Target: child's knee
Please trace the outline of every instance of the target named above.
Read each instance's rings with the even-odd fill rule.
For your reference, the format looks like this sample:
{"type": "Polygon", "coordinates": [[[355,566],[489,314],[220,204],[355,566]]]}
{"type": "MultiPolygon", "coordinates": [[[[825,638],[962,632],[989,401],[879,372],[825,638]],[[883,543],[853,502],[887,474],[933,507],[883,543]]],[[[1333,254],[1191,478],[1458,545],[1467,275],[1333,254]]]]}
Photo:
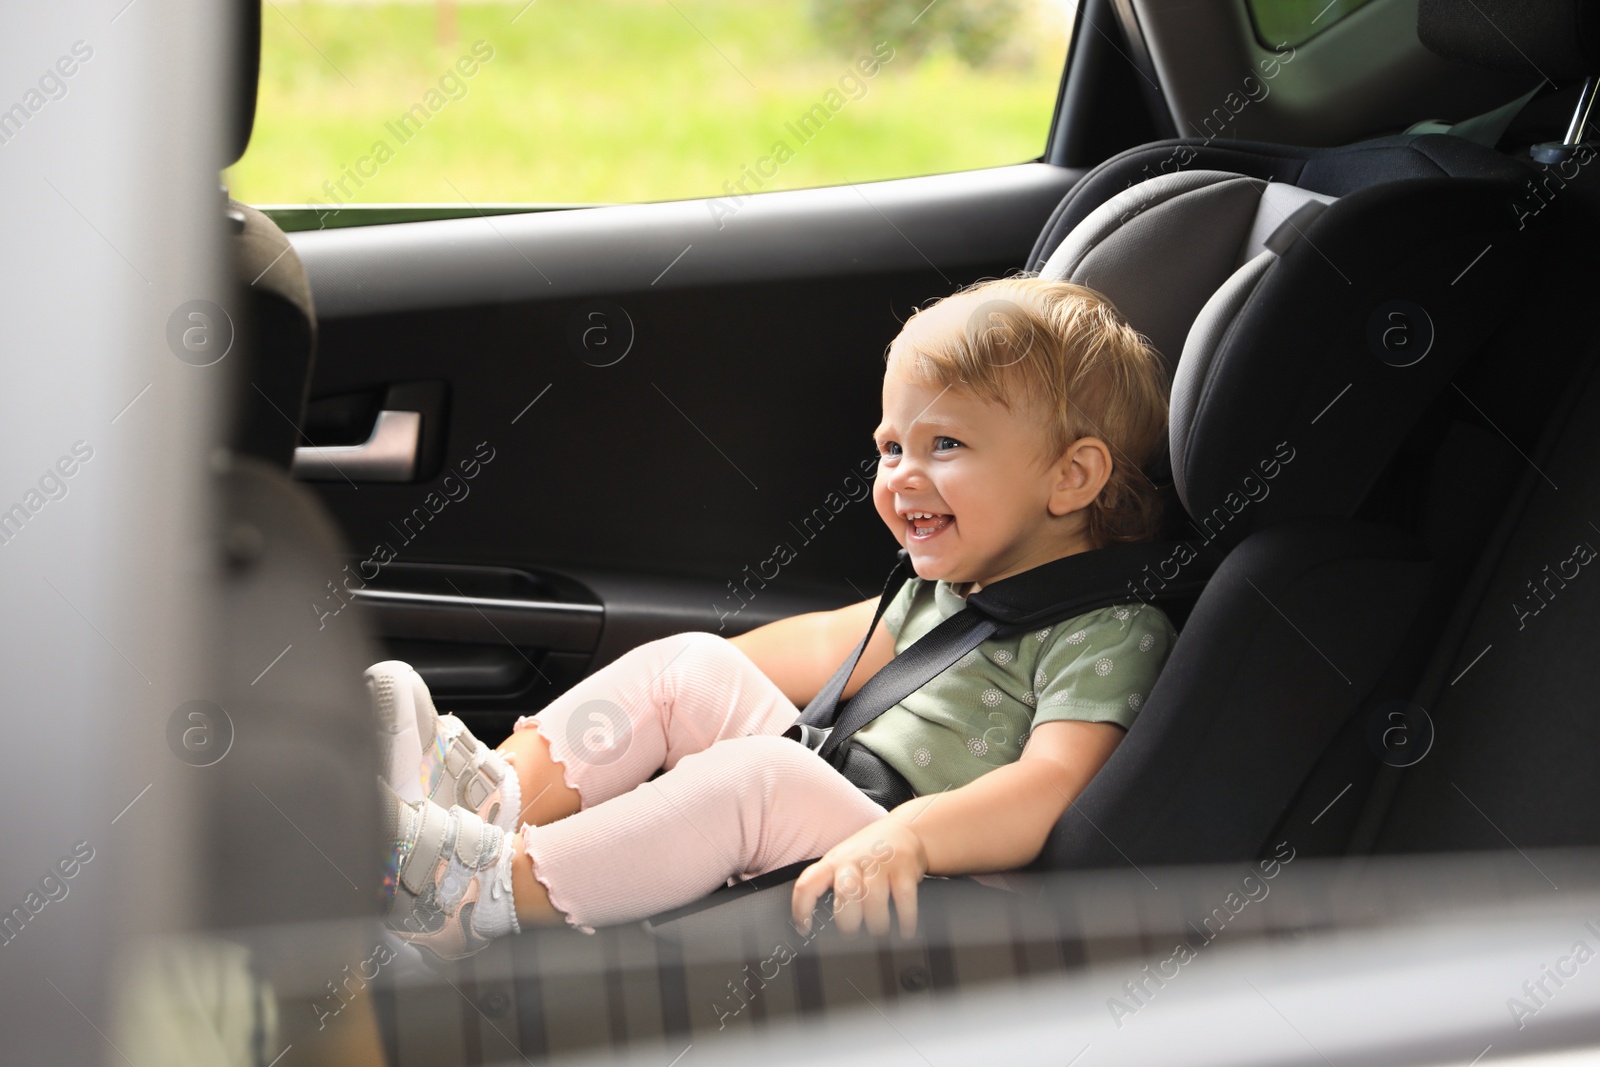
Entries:
{"type": "Polygon", "coordinates": [[[703,655],[720,655],[735,650],[733,645],[725,638],[717,634],[704,631],[686,631],[677,636],[685,641],[692,652],[703,655]]]}
{"type": "Polygon", "coordinates": [[[630,654],[665,653],[673,658],[687,655],[691,656],[718,655],[737,650],[729,641],[719,635],[702,631],[685,631],[649,641],[635,647],[630,654]]]}
{"type": "Polygon", "coordinates": [[[703,656],[708,645],[704,638],[720,639],[714,635],[698,632],[680,632],[638,644],[618,658],[616,664],[624,663],[648,670],[651,677],[658,678],[669,670],[686,662],[696,662],[703,656]]]}
{"type": "Polygon", "coordinates": [[[766,734],[727,739],[712,747],[712,751],[721,750],[719,754],[725,762],[721,770],[770,795],[780,795],[796,789],[804,791],[831,784],[837,773],[813,751],[796,741],[777,734],[766,734]]]}
{"type": "Polygon", "coordinates": [[[727,639],[717,634],[701,631],[687,631],[654,641],[643,647],[658,646],[668,657],[669,664],[676,665],[686,663],[704,664],[708,663],[731,664],[744,658],[744,654],[727,639]]]}
{"type": "Polygon", "coordinates": [[[780,735],[755,735],[747,737],[732,739],[740,744],[743,750],[742,755],[753,763],[769,766],[804,767],[813,762],[818,762],[818,757],[809,749],[795,741],[780,735]]]}
{"type": "Polygon", "coordinates": [[[807,762],[818,763],[824,771],[828,769],[813,752],[795,741],[773,733],[723,738],[700,752],[686,756],[679,766],[694,766],[698,772],[721,778],[732,784],[760,783],[765,787],[773,777],[804,776],[813,769],[807,762]]]}

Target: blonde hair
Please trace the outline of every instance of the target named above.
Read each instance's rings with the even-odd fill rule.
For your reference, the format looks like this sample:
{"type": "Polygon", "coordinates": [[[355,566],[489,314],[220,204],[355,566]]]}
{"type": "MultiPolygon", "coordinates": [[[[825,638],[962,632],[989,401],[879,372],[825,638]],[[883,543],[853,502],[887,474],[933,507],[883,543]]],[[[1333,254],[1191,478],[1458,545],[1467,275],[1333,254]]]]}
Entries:
{"type": "Polygon", "coordinates": [[[1020,275],[976,283],[912,315],[886,354],[886,364],[901,367],[923,383],[959,388],[1015,412],[1014,401],[1025,410],[1044,415],[1044,437],[1037,462],[1050,463],[1081,437],[1094,436],[1106,443],[1112,458],[1111,474],[1099,495],[1085,508],[1086,532],[1093,547],[1153,539],[1159,530],[1161,499],[1145,471],[1164,445],[1168,410],[1168,377],[1164,362],[1148,340],[1131,327],[1107,298],[1092,289],[1069,282],[1020,275]],[[953,299],[974,305],[962,329],[909,330],[915,318],[953,299]]]}

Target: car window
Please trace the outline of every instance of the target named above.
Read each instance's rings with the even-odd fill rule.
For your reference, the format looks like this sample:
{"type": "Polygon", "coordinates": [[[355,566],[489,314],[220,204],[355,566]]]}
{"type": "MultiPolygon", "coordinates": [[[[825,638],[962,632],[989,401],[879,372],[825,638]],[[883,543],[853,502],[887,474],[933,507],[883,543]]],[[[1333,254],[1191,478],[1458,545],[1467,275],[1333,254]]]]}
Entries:
{"type": "Polygon", "coordinates": [[[1045,147],[1076,5],[1070,0],[565,0],[372,2],[368,0],[278,0],[265,7],[257,125],[247,154],[226,176],[232,194],[245,202],[319,208],[355,204],[586,204],[714,197],[893,178],[1022,162],[1040,157],[1045,147]]]}
{"type": "Polygon", "coordinates": [[[1259,43],[1270,48],[1299,45],[1366,4],[1371,0],[1247,0],[1259,43]]]}

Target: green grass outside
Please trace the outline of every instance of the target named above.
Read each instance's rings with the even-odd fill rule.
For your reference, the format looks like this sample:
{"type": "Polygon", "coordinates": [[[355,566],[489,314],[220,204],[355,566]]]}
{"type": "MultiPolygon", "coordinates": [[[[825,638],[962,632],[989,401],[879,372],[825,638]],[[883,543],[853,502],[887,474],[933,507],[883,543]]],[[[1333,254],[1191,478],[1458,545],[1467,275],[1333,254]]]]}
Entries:
{"type": "Polygon", "coordinates": [[[516,17],[523,1],[460,5],[454,42],[440,43],[433,4],[280,2],[264,7],[262,77],[256,125],[248,153],[226,176],[234,197],[256,204],[333,203],[323,183],[343,181],[342,199],[352,203],[471,202],[580,203],[664,200],[718,195],[782,139],[795,154],[761,189],[799,188],[1010,164],[1038,157],[1044,148],[1066,49],[1065,7],[1042,1],[1038,19],[1007,48],[1007,61],[976,71],[939,52],[914,63],[902,49],[868,81],[863,98],[849,99],[805,145],[786,129],[853,70],[853,57],[817,40],[801,0],[538,0],[516,17]],[[482,40],[494,54],[464,85],[465,95],[439,106],[404,144],[390,127],[482,40]],[[362,164],[369,177],[346,176],[383,141],[393,158],[362,164]]]}

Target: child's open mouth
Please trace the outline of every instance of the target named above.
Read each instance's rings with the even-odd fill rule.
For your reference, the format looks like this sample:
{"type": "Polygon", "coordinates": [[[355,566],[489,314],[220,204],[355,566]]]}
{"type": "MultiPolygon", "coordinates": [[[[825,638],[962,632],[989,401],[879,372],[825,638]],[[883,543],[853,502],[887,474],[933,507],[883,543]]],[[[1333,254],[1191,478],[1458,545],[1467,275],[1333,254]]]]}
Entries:
{"type": "Polygon", "coordinates": [[[906,514],[909,526],[908,535],[909,539],[916,542],[925,542],[936,536],[954,522],[954,515],[919,512],[911,512],[906,514]]]}

